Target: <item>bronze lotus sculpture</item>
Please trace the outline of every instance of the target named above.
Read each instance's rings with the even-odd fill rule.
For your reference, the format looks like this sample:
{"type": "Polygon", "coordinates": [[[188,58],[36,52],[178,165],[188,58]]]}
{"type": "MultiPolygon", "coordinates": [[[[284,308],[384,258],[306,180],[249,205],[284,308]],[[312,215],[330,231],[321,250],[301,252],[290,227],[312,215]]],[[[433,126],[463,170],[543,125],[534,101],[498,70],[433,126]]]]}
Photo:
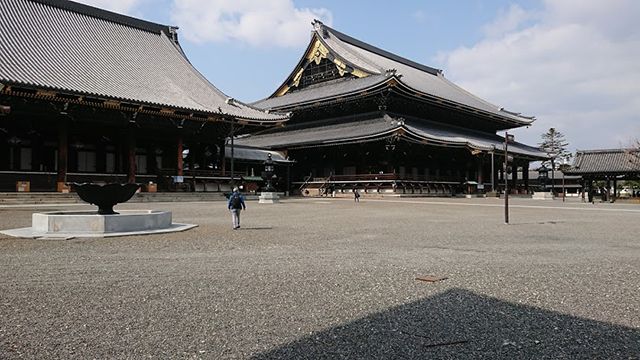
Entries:
{"type": "Polygon", "coordinates": [[[113,211],[113,206],[119,203],[123,203],[129,200],[136,192],[140,188],[140,184],[130,183],[124,184],[114,183],[103,185],[88,183],[72,183],[72,189],[76,191],[80,198],[86,202],[98,206],[98,214],[103,215],[108,215],[119,214],[113,211]]]}

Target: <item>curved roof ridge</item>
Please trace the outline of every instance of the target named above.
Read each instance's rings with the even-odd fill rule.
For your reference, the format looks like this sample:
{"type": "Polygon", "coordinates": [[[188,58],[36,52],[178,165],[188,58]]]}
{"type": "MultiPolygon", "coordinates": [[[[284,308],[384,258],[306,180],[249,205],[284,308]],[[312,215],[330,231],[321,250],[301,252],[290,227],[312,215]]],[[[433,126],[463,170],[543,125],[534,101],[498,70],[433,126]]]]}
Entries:
{"type": "Polygon", "coordinates": [[[442,73],[442,70],[427,66],[408,59],[397,55],[359,40],[338,31],[324,24],[318,20],[314,20],[314,25],[325,29],[335,36],[339,40],[379,55],[406,65],[429,73],[435,75],[442,73]]]}
{"type": "Polygon", "coordinates": [[[444,76],[444,74],[439,74],[438,76],[449,85],[456,88],[459,91],[463,92],[467,95],[474,98],[478,101],[483,103],[487,106],[495,108],[496,111],[503,113],[508,116],[508,115],[517,117],[522,121],[527,123],[531,123],[535,120],[535,116],[525,116],[520,113],[510,111],[506,110],[502,107],[494,104],[474,94],[454,83],[444,76]]]}
{"type": "Polygon", "coordinates": [[[102,9],[88,5],[82,4],[74,1],[64,0],[28,0],[30,1],[39,3],[97,18],[146,31],[157,33],[164,31],[168,32],[172,29],[178,29],[174,26],[165,25],[149,21],[136,18],[111,11],[102,9]]]}
{"type": "Polygon", "coordinates": [[[322,42],[323,45],[333,52],[333,55],[338,57],[346,62],[351,66],[373,75],[384,74],[387,69],[382,68],[381,66],[361,57],[356,53],[350,50],[341,43],[342,41],[336,36],[330,36],[331,34],[329,30],[333,31],[334,30],[326,26],[319,20],[314,20],[313,24],[314,32],[317,36],[318,40],[322,42]],[[335,41],[336,38],[339,41],[335,41]]]}

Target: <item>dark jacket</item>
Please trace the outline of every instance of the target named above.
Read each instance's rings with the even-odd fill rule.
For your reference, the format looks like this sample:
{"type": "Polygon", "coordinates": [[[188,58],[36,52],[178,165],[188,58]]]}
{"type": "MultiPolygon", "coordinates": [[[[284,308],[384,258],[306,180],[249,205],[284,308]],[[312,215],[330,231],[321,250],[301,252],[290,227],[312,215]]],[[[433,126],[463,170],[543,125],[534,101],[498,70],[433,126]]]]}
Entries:
{"type": "Polygon", "coordinates": [[[233,209],[233,200],[235,196],[239,197],[240,201],[240,207],[235,207],[238,209],[246,209],[244,198],[239,192],[234,192],[229,196],[228,205],[228,209],[233,209]]]}

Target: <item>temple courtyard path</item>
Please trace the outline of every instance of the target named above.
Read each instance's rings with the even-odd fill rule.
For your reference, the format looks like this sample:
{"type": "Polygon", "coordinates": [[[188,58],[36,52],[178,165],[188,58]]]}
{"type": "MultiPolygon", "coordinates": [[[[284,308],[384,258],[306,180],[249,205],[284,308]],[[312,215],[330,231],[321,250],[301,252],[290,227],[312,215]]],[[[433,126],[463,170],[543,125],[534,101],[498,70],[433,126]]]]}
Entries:
{"type": "MultiPolygon", "coordinates": [[[[0,358],[123,358],[284,359],[291,358],[406,359],[540,359],[636,359],[640,358],[640,204],[583,204],[573,198],[566,202],[511,199],[511,225],[504,225],[502,199],[366,199],[357,204],[350,199],[289,199],[275,205],[262,205],[250,200],[241,220],[242,229],[233,232],[225,202],[123,204],[119,209],[163,209],[173,211],[174,221],[199,224],[198,228],[183,233],[99,239],[41,240],[17,239],[0,234],[0,358]],[[448,279],[434,283],[415,280],[427,274],[448,279]]],[[[0,229],[30,226],[33,211],[93,209],[91,206],[0,206],[0,229]]]]}

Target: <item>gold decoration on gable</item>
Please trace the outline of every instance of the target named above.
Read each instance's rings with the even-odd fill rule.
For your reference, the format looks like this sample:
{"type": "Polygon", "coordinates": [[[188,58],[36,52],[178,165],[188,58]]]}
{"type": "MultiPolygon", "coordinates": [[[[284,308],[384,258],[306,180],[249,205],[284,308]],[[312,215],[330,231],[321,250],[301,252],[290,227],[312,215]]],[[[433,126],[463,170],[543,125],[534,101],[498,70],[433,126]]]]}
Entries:
{"type": "MultiPolygon", "coordinates": [[[[358,69],[349,66],[342,60],[334,56],[324,44],[316,38],[313,44],[305,56],[305,60],[309,60],[307,64],[313,62],[317,65],[319,65],[323,59],[327,59],[334,63],[340,76],[343,76],[348,73],[358,78],[368,77],[370,74],[358,69]]],[[[297,69],[290,83],[284,85],[276,92],[275,96],[278,97],[288,93],[291,88],[298,87],[306,66],[306,65],[297,69]]]]}
{"type": "Polygon", "coordinates": [[[316,65],[319,65],[322,60],[323,59],[327,58],[329,54],[329,50],[318,40],[316,40],[313,46],[306,56],[306,60],[312,61],[316,63],[316,65]]]}

